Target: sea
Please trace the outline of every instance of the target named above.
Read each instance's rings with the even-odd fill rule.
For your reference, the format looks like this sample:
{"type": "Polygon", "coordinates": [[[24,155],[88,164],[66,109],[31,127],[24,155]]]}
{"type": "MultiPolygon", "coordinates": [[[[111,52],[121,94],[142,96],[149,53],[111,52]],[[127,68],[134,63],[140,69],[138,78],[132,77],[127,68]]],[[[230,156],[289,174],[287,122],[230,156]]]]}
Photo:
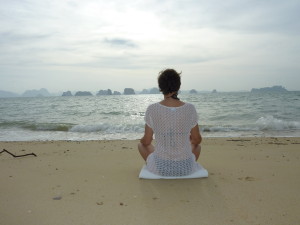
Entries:
{"type": "MultiPolygon", "coordinates": [[[[66,97],[0,98],[0,141],[39,141],[62,140],[82,141],[91,140],[134,140],[142,138],[145,124],[144,117],[148,105],[162,100],[164,95],[158,94],[147,95],[120,95],[98,96],[76,96],[66,97]]],[[[203,137],[300,137],[300,92],[273,93],[229,92],[224,93],[179,94],[181,100],[195,105],[199,118],[198,122],[203,137]]]]}

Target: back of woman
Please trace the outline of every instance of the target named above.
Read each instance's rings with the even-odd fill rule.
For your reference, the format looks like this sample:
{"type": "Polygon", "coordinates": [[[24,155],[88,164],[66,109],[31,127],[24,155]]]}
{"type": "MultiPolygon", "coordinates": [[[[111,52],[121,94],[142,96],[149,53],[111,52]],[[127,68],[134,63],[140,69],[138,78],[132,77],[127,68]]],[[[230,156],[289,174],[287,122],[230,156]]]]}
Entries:
{"type": "Polygon", "coordinates": [[[196,171],[200,167],[196,162],[200,154],[201,148],[200,144],[202,139],[199,130],[197,113],[195,108],[192,104],[182,102],[177,96],[181,84],[180,73],[178,73],[172,69],[167,69],[159,73],[158,81],[159,87],[165,98],[160,102],[148,106],[145,117],[145,133],[138,146],[141,156],[146,160],[147,168],[150,172],[164,176],[186,176],[196,171]],[[155,146],[152,145],[153,135],[155,138],[155,146]]]}
{"type": "Polygon", "coordinates": [[[192,104],[186,103],[179,107],[168,107],[156,102],[155,104],[149,106],[146,112],[145,120],[147,125],[153,129],[156,143],[155,144],[155,151],[147,159],[147,164],[148,170],[154,173],[166,176],[182,176],[187,175],[193,172],[197,169],[197,165],[195,161],[195,157],[191,149],[190,136],[190,132],[193,127],[197,125],[198,117],[195,109],[192,104]]]}

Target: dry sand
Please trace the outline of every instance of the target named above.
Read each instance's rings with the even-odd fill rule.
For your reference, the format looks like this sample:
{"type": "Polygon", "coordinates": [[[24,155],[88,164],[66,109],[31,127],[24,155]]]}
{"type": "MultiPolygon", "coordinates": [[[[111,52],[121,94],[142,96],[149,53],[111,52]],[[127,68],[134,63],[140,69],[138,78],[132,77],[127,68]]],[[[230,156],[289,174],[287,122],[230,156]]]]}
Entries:
{"type": "Polygon", "coordinates": [[[200,162],[209,172],[209,178],[185,180],[142,180],[138,179],[139,172],[144,162],[139,156],[136,148],[138,141],[97,141],[75,142],[62,141],[46,142],[0,142],[0,150],[5,149],[16,154],[24,154],[34,152],[38,157],[30,156],[15,158],[6,153],[0,154],[0,225],[119,225],[147,225],[154,224],[169,225],[205,224],[209,225],[228,224],[295,225],[300,223],[300,138],[208,138],[203,141],[200,162]]]}

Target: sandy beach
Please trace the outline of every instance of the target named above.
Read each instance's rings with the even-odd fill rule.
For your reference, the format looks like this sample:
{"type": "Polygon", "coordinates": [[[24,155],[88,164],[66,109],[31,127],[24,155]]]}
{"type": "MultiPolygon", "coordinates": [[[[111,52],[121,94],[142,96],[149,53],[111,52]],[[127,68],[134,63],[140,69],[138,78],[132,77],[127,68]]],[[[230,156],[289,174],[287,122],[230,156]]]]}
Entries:
{"type": "Polygon", "coordinates": [[[205,138],[202,145],[202,151],[199,162],[209,171],[209,177],[201,179],[179,180],[142,180],[138,178],[139,172],[144,163],[138,154],[136,146],[139,141],[87,141],[83,142],[67,141],[33,142],[0,142],[0,150],[5,149],[17,155],[35,153],[36,157],[31,155],[19,158],[15,158],[5,152],[0,155],[0,225],[52,225],[102,225],[116,225],[185,224],[221,225],[231,224],[292,225],[299,224],[300,218],[300,138],[205,138]]]}

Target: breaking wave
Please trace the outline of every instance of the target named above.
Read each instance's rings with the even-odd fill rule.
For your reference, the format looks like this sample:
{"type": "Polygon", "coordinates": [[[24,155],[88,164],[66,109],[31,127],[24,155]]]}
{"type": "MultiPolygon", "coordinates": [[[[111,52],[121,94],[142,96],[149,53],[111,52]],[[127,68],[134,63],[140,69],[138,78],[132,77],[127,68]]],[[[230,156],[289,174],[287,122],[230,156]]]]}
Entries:
{"type": "Polygon", "coordinates": [[[129,124],[115,125],[104,123],[105,124],[87,125],[76,125],[72,127],[69,131],[72,132],[86,133],[93,132],[97,132],[116,133],[121,133],[126,132],[139,133],[143,132],[144,125],[142,124],[129,124]]]}
{"type": "Polygon", "coordinates": [[[69,129],[73,126],[72,124],[56,123],[44,123],[26,122],[18,122],[14,121],[16,122],[4,122],[0,123],[0,128],[20,128],[25,130],[38,131],[69,131],[69,129]]]}
{"type": "Polygon", "coordinates": [[[296,130],[300,130],[300,122],[292,121],[286,121],[275,118],[272,116],[268,116],[264,117],[260,117],[255,123],[246,125],[234,126],[228,125],[218,126],[214,126],[206,125],[200,126],[203,133],[204,132],[237,132],[258,131],[283,131],[290,130],[288,131],[296,130]]]}
{"type": "Polygon", "coordinates": [[[273,130],[277,131],[286,130],[299,130],[300,128],[300,122],[292,121],[286,121],[274,118],[273,116],[269,116],[265,117],[262,117],[257,120],[255,124],[257,125],[259,129],[263,131],[266,130],[273,130]]]}
{"type": "Polygon", "coordinates": [[[59,123],[40,123],[18,122],[13,122],[7,123],[0,123],[0,128],[20,128],[25,130],[36,131],[54,131],[75,132],[82,133],[101,132],[114,133],[131,132],[135,133],[139,132],[143,132],[144,126],[144,124],[124,124],[116,125],[105,123],[101,124],[85,125],[63,124],[59,123]]]}
{"type": "MultiPolygon", "coordinates": [[[[144,130],[144,123],[128,124],[111,124],[107,123],[97,124],[83,124],[79,125],[67,123],[45,123],[23,122],[5,122],[0,124],[0,128],[20,128],[25,130],[36,131],[60,131],[65,132],[88,133],[93,133],[97,132],[104,133],[121,133],[125,132],[130,133],[142,133],[144,130]]],[[[275,118],[272,116],[267,116],[265,117],[260,117],[255,123],[246,125],[235,125],[237,126],[229,125],[200,125],[201,131],[205,133],[210,132],[218,133],[219,132],[225,133],[228,132],[237,132],[260,131],[273,131],[300,130],[300,122],[292,121],[286,121],[279,119],[275,118]]]]}

